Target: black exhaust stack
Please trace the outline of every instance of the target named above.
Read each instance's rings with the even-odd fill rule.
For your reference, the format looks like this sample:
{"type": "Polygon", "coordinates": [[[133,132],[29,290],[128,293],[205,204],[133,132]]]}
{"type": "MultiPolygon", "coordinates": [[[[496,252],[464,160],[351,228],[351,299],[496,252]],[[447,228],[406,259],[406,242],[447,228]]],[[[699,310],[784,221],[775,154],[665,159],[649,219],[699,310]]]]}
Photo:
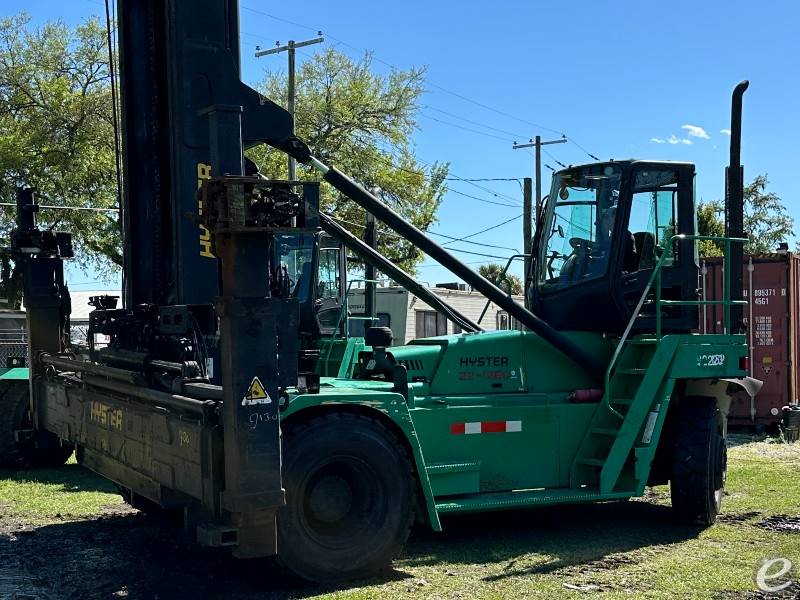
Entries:
{"type": "Polygon", "coordinates": [[[485,278],[470,268],[354,181],[336,169],[325,165],[313,156],[295,156],[303,162],[308,162],[318,171],[323,174],[324,180],[384,223],[467,283],[517,320],[583,368],[600,381],[604,376],[606,365],[577,345],[536,315],[514,301],[511,296],[494,285],[485,278]]]}
{"type": "MultiPolygon", "coordinates": [[[[737,238],[745,237],[743,220],[744,210],[743,190],[744,186],[744,176],[741,161],[742,98],[749,85],[749,81],[744,80],[735,87],[732,96],[730,154],[730,163],[726,170],[725,219],[725,236],[737,238]]],[[[730,256],[725,259],[730,260],[731,272],[731,300],[743,300],[743,257],[744,249],[742,244],[732,244],[730,256]]],[[[731,333],[744,332],[744,327],[742,315],[742,307],[734,305],[731,309],[731,333]]]]}

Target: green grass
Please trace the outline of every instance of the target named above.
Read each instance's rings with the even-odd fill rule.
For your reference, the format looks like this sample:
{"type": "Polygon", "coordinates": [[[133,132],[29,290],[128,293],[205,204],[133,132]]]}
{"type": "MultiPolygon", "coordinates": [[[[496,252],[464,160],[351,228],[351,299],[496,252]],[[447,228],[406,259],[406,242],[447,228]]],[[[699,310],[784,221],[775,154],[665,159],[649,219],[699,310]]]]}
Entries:
{"type": "MultiPolygon", "coordinates": [[[[795,562],[794,580],[800,579],[800,534],[770,532],[756,525],[767,516],[777,514],[800,515],[800,444],[788,445],[765,440],[749,442],[739,438],[729,452],[728,491],[719,523],[706,530],[675,525],[670,519],[668,490],[664,486],[650,491],[646,499],[628,502],[549,508],[516,512],[450,517],[444,521],[445,533],[438,534],[421,529],[414,531],[403,556],[395,562],[393,571],[385,577],[332,590],[302,588],[292,594],[335,599],[430,598],[574,598],[602,595],[609,598],[745,598],[755,590],[753,575],[764,558],[785,557],[795,562]]],[[[121,502],[113,487],[73,464],[63,468],[29,473],[0,471],[0,519],[6,516],[38,523],[61,517],[98,514],[108,505],[121,502]]]]}
{"type": "Polygon", "coordinates": [[[676,526],[670,521],[668,487],[654,488],[645,501],[559,508],[445,521],[445,534],[411,538],[405,557],[395,563],[396,570],[410,577],[330,593],[327,598],[408,598],[416,597],[467,598],[578,597],[601,593],[608,598],[706,598],[726,594],[733,598],[755,592],[754,574],[763,559],[781,556],[795,562],[795,580],[800,579],[800,534],[773,533],[755,525],[772,514],[800,515],[800,446],[760,441],[737,445],[729,450],[728,494],[723,503],[724,518],[707,530],[676,526]],[[732,516],[747,517],[739,523],[731,521],[732,516]]]}
{"type": "Polygon", "coordinates": [[[106,506],[120,504],[122,500],[113,484],[78,466],[73,455],[64,467],[31,471],[0,471],[0,519],[4,517],[21,517],[32,522],[46,522],[57,517],[81,517],[99,514],[106,506]]]}

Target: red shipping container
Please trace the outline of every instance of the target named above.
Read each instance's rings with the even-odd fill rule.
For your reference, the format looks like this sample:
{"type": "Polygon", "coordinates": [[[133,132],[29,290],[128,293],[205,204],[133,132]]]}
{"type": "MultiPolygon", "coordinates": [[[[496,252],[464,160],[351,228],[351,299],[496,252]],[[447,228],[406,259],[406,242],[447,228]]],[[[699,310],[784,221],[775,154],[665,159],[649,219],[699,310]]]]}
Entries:
{"type": "MultiPolygon", "coordinates": [[[[734,399],[729,416],[730,425],[754,425],[759,427],[777,424],[782,418],[781,408],[788,404],[797,404],[799,387],[797,362],[800,325],[800,257],[791,253],[777,253],[768,255],[744,256],[743,297],[751,302],[742,310],[747,329],[750,364],[750,375],[764,382],[763,388],[752,401],[746,394],[738,394],[734,399]]],[[[701,259],[701,290],[707,300],[722,300],[723,268],[721,258],[701,259]]],[[[712,305],[701,308],[700,326],[702,331],[710,333],[723,333],[723,306],[712,305]]]]}

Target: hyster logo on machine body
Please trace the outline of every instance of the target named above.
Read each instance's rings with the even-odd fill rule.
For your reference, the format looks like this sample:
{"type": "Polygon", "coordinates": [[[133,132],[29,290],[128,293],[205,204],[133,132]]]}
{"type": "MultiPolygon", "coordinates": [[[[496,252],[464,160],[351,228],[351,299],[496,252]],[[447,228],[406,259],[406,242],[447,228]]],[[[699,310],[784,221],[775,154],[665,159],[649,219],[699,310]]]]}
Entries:
{"type": "Polygon", "coordinates": [[[481,368],[488,367],[507,367],[509,364],[509,358],[506,356],[488,356],[466,357],[460,357],[460,367],[467,367],[481,368]]]}
{"type": "Polygon", "coordinates": [[[465,356],[460,358],[460,367],[468,370],[463,370],[459,372],[458,376],[460,380],[473,380],[484,379],[495,380],[512,379],[516,378],[516,371],[508,369],[509,365],[509,356],[496,356],[488,355],[486,356],[465,356]]]}

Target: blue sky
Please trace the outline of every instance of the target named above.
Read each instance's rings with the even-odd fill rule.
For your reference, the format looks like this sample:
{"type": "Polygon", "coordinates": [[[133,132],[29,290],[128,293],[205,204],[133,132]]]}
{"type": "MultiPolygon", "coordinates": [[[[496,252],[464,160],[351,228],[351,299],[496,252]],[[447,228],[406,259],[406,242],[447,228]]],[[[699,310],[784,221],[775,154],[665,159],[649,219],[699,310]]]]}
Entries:
{"type": "MultiPolygon", "coordinates": [[[[262,78],[264,68],[280,69],[285,63],[285,55],[254,59],[255,46],[311,38],[319,28],[327,37],[326,43],[355,56],[367,49],[374,51],[376,71],[427,65],[427,86],[415,139],[417,155],[425,162],[450,161],[452,173],[461,178],[519,178],[533,175],[533,157],[528,151],[511,149],[512,141],[525,141],[539,133],[547,140],[565,134],[577,143],[550,146],[543,162],[557,168],[556,161],[574,164],[590,161],[587,151],[601,158],[643,158],[685,160],[697,163],[697,197],[707,200],[722,197],[729,138],[720,131],[730,126],[730,91],[739,80],[749,78],[752,86],[745,96],[743,155],[746,179],[765,172],[793,215],[800,217],[800,200],[794,179],[799,159],[800,120],[797,111],[800,94],[800,3],[789,0],[758,2],[736,0],[652,2],[626,0],[615,2],[423,2],[416,0],[391,4],[352,0],[285,3],[241,0],[243,78],[252,84],[262,78]]],[[[521,190],[518,181],[452,182],[432,231],[452,236],[467,235],[520,214],[521,190]],[[500,206],[468,198],[458,192],[513,206],[500,206]]],[[[4,0],[4,15],[27,9],[36,22],[57,17],[71,24],[104,10],[102,1],[4,0]]],[[[473,238],[474,242],[522,249],[522,225],[519,219],[473,238]]],[[[431,283],[454,279],[446,271],[426,261],[418,278],[431,283]]],[[[457,242],[452,248],[506,256],[510,251],[457,242]]],[[[77,287],[98,287],[92,274],[70,274],[77,287]]],[[[464,253],[457,255],[471,263],[490,259],[464,253]]]]}

